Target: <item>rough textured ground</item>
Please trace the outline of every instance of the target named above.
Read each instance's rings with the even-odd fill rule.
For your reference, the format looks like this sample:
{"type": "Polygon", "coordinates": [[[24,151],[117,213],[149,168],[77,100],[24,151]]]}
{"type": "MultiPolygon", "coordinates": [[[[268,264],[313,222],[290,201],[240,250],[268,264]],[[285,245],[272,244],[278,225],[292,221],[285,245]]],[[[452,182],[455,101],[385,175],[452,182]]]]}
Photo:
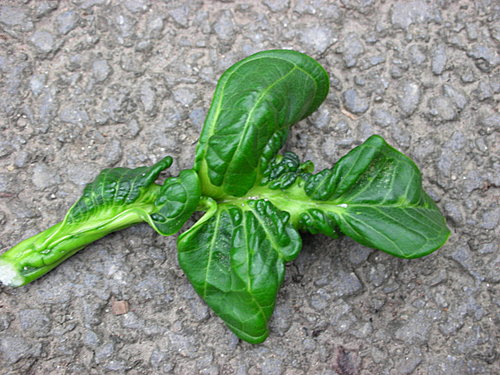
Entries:
{"type": "Polygon", "coordinates": [[[295,127],[287,147],[323,169],[375,132],[413,158],[422,169],[426,188],[445,213],[453,232],[450,242],[437,252],[420,260],[400,260],[353,243],[350,239],[334,240],[318,236],[306,236],[301,256],[289,266],[271,325],[271,335],[264,344],[254,346],[238,341],[198,298],[177,265],[174,238],[162,238],[145,225],[136,226],[95,243],[40,280],[20,289],[0,288],[0,373],[5,374],[340,374],[498,374],[499,254],[498,246],[500,165],[499,160],[499,75],[500,5],[493,0],[384,1],[344,0],[335,3],[322,0],[210,1],[87,0],[57,1],[1,1],[0,12],[0,247],[1,251],[60,220],[88,182],[104,167],[149,165],[166,154],[176,156],[172,174],[191,165],[195,144],[218,77],[229,65],[254,52],[271,48],[294,48],[317,58],[331,74],[332,92],[318,112],[295,127]],[[115,316],[111,309],[115,301],[129,301],[129,313],[115,316]]]}

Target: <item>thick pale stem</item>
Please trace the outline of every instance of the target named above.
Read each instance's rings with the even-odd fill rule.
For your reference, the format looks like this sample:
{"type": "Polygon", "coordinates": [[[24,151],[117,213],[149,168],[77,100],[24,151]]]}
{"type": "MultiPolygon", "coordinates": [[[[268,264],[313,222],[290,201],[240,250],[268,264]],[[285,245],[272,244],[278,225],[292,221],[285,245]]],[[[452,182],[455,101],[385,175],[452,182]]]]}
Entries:
{"type": "Polygon", "coordinates": [[[129,209],[104,222],[100,221],[76,223],[61,222],[36,235],[21,242],[6,252],[0,255],[0,282],[8,286],[19,286],[24,285],[42,276],[70,257],[90,243],[95,241],[110,233],[130,226],[144,220],[144,211],[136,209],[129,209]]]}

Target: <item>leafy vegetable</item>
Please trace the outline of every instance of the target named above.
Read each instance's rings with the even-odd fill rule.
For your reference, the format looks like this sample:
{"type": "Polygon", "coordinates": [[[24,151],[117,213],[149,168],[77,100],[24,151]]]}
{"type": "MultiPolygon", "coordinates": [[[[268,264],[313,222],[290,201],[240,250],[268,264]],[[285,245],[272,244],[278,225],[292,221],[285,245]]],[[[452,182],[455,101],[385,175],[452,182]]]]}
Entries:
{"type": "MultiPolygon", "coordinates": [[[[407,157],[390,146],[380,136],[372,136],[365,143],[351,151],[338,162],[334,168],[315,175],[306,182],[305,189],[308,197],[321,203],[327,216],[331,214],[342,232],[364,245],[382,250],[390,254],[404,258],[414,258],[426,255],[443,245],[449,234],[444,218],[435,204],[422,188],[421,175],[416,165],[407,157]]],[[[302,222],[307,225],[307,216],[303,216],[302,222]]]]}
{"type": "MultiPolygon", "coordinates": [[[[253,189],[250,194],[268,199],[281,209],[292,214],[292,221],[298,229],[308,231],[314,234],[321,233],[336,238],[340,232],[345,234],[364,245],[382,250],[392,255],[403,258],[414,258],[426,255],[443,245],[449,234],[444,218],[435,204],[422,188],[421,175],[416,165],[407,157],[390,146],[380,136],[372,136],[366,142],[352,150],[331,169],[324,170],[314,175],[302,172],[303,166],[296,164],[286,172],[275,173],[282,170],[283,161],[276,163],[277,167],[269,172],[277,175],[266,186],[253,189]]],[[[291,160],[289,156],[284,160],[291,160]]]]}
{"type": "Polygon", "coordinates": [[[193,170],[185,170],[176,178],[167,179],[162,187],[154,183],[161,172],[172,164],[172,157],[166,157],[151,167],[142,167],[134,169],[122,168],[106,169],[101,172],[96,179],[85,187],[82,197],[71,207],[63,221],[36,235],[23,241],[0,256],[0,280],[7,285],[18,286],[26,284],[43,275],[90,243],[110,233],[140,222],[145,221],[161,234],[169,235],[177,232],[196,209],[200,195],[200,191],[197,175],[193,170]]]}
{"type": "Polygon", "coordinates": [[[301,238],[289,221],[290,214],[279,210],[268,201],[260,200],[249,200],[237,206],[232,204],[220,204],[214,215],[200,225],[195,226],[180,236],[178,241],[179,263],[197,292],[240,338],[250,342],[261,342],[268,336],[267,323],[273,312],[276,295],[284,277],[284,263],[294,259],[299,253],[301,246],[301,238]]]}
{"type": "Polygon", "coordinates": [[[329,80],[327,73],[317,62],[308,56],[294,51],[273,50],[258,53],[243,60],[229,68],[222,76],[218,83],[211,106],[204,125],[197,148],[194,168],[199,172],[203,194],[214,197],[222,198],[226,196],[243,196],[258,181],[260,173],[283,145],[288,135],[289,127],[316,110],[328,94],[329,80]]]}
{"type": "Polygon", "coordinates": [[[335,238],[344,234],[363,244],[402,258],[414,258],[426,255],[443,245],[450,234],[442,214],[423,189],[419,169],[410,159],[390,146],[380,136],[373,136],[339,160],[333,167],[315,174],[312,162],[301,163],[294,153],[276,154],[286,141],[290,126],[310,114],[322,103],[328,92],[328,75],[316,61],[298,52],[282,50],[257,53],[232,66],[220,79],[197,148],[194,168],[182,171],[178,177],[167,178],[162,185],[154,183],[161,172],[172,164],[172,159],[167,157],[151,167],[106,169],[85,188],[82,197],[71,208],[62,222],[33,237],[22,242],[0,256],[0,281],[11,286],[23,285],[39,277],[91,242],[111,232],[145,220],[161,235],[170,235],[178,232],[195,210],[206,212],[198,221],[178,238],[179,264],[197,292],[238,337],[252,343],[262,342],[268,335],[268,322],[274,309],[276,296],[284,277],[285,263],[295,259],[301,248],[300,230],[335,238]]]}

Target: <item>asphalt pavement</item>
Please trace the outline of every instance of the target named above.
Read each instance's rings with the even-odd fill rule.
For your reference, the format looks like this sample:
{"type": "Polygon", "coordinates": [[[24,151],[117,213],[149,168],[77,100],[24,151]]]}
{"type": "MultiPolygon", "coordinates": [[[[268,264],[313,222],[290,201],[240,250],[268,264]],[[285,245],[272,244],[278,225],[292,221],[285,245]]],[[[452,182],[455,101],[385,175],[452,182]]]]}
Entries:
{"type": "Polygon", "coordinates": [[[500,157],[499,73],[500,4],[493,0],[384,1],[366,0],[166,1],[140,0],[2,1],[0,7],[0,252],[59,221],[84,188],[105,167],[150,165],[166,155],[173,156],[172,176],[192,165],[195,147],[218,77],[231,65],[258,50],[288,48],[307,53],[319,61],[331,76],[331,92],[316,114],[294,126],[285,149],[316,163],[317,170],[330,167],[337,159],[373,134],[381,134],[389,143],[415,160],[422,171],[424,186],[446,216],[453,235],[443,248],[422,259],[404,260],[361,246],[350,240],[305,235],[301,255],[287,266],[287,276],[279,295],[269,337],[261,346],[240,342],[197,296],[177,264],[175,237],[161,237],[144,223],[97,241],[38,281],[21,288],[0,287],[0,374],[79,374],[398,375],[438,375],[499,374],[499,285],[500,157]]]}

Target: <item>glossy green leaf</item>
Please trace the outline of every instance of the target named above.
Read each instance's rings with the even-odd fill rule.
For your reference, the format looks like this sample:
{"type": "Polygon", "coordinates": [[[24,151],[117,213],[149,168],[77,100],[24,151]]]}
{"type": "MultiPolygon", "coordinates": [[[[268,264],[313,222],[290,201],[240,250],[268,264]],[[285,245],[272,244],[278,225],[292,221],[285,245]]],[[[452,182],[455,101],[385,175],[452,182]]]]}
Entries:
{"type": "Polygon", "coordinates": [[[308,161],[304,163],[300,163],[298,156],[292,152],[286,152],[282,155],[278,155],[271,161],[266,169],[263,173],[263,177],[259,185],[267,185],[268,188],[273,190],[280,189],[286,189],[293,185],[296,182],[298,178],[305,179],[309,178],[314,169],[314,166],[312,162],[308,161]]]}
{"type": "Polygon", "coordinates": [[[284,277],[284,263],[295,258],[300,250],[301,242],[300,236],[290,223],[288,214],[280,211],[269,202],[248,200],[238,205],[221,204],[216,211],[179,237],[178,246],[180,265],[197,292],[238,337],[252,343],[262,342],[268,335],[267,325],[274,308],[276,295],[284,277]]]}
{"type": "Polygon", "coordinates": [[[200,198],[200,187],[197,173],[193,169],[182,171],[178,177],[168,178],[161,187],[157,198],[154,202],[155,207],[155,212],[151,213],[148,221],[153,228],[163,235],[171,235],[177,233],[195,211],[198,205],[200,198]]]}
{"type": "Polygon", "coordinates": [[[75,223],[90,222],[97,219],[103,224],[108,219],[114,219],[116,215],[122,215],[129,211],[134,212],[142,220],[146,221],[159,233],[163,235],[171,235],[178,232],[195,211],[200,199],[200,187],[197,173],[191,169],[182,171],[178,177],[166,178],[162,185],[155,184],[155,180],[159,177],[160,173],[171,165],[173,159],[168,156],[151,167],[141,167],[133,169],[125,168],[115,168],[103,170],[96,179],[85,187],[82,197],[78,200],[68,212],[65,222],[70,225],[75,223]]]}
{"type": "Polygon", "coordinates": [[[417,166],[407,157],[390,146],[380,136],[373,136],[340,159],[333,169],[323,171],[309,178],[304,187],[307,196],[313,200],[316,206],[308,209],[301,215],[301,225],[307,230],[311,225],[314,231],[325,233],[319,227],[329,221],[329,225],[338,226],[339,230],[363,245],[379,249],[396,256],[404,258],[414,258],[423,256],[437,249],[445,243],[450,233],[443,216],[435,204],[422,188],[421,174],[417,166]]]}
{"type": "Polygon", "coordinates": [[[71,208],[68,212],[65,220],[69,223],[77,223],[89,220],[99,212],[99,216],[109,214],[114,215],[116,211],[123,211],[123,206],[131,205],[139,201],[149,203],[154,199],[157,192],[156,189],[152,195],[149,189],[164,169],[169,168],[173,161],[171,157],[167,156],[151,167],[140,167],[133,169],[119,167],[102,170],[95,180],[88,184],[84,189],[81,197],[71,208]]]}
{"type": "Polygon", "coordinates": [[[261,173],[285,142],[290,126],[307,116],[317,109],[328,93],[329,79],[327,74],[320,64],[308,56],[295,51],[285,50],[271,50],[257,53],[235,64],[223,74],[218,83],[200,138],[196,153],[195,168],[199,172],[203,194],[217,198],[228,196],[242,196],[249,191],[260,178],[261,173]]]}

